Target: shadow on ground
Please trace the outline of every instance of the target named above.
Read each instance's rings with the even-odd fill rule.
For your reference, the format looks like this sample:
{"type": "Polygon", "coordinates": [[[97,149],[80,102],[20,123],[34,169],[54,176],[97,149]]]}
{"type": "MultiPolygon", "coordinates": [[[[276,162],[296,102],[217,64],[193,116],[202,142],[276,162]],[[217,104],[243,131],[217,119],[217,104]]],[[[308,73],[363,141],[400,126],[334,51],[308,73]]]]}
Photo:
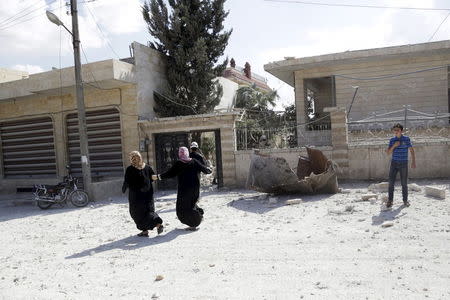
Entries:
{"type": "Polygon", "coordinates": [[[163,235],[156,236],[152,238],[144,237],[132,236],[126,237],[122,239],[103,244],[93,248],[87,249],[83,251],[66,257],[68,259],[79,258],[92,255],[111,250],[115,249],[126,250],[133,250],[145,247],[169,242],[181,235],[195,233],[195,231],[187,231],[183,229],[174,229],[163,235]]]}
{"type": "Polygon", "coordinates": [[[383,222],[388,221],[392,221],[401,217],[402,217],[408,213],[404,213],[406,212],[401,213],[402,211],[405,207],[406,206],[402,205],[400,206],[394,210],[388,211],[382,211],[377,215],[372,216],[372,225],[377,226],[382,224],[383,222]]]}

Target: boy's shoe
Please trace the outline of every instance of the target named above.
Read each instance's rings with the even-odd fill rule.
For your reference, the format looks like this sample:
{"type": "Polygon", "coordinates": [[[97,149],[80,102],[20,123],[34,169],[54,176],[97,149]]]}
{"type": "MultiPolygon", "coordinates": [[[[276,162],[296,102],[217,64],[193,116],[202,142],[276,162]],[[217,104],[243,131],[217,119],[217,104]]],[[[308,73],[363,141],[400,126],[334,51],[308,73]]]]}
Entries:
{"type": "Polygon", "coordinates": [[[164,226],[161,224],[157,229],[157,231],[158,235],[162,233],[164,229],[164,226]]]}
{"type": "Polygon", "coordinates": [[[409,207],[410,206],[410,202],[408,201],[404,201],[404,205],[405,207],[409,207]]]}
{"type": "Polygon", "coordinates": [[[389,209],[391,209],[393,205],[393,202],[392,201],[388,201],[386,204],[386,208],[389,209]]]}

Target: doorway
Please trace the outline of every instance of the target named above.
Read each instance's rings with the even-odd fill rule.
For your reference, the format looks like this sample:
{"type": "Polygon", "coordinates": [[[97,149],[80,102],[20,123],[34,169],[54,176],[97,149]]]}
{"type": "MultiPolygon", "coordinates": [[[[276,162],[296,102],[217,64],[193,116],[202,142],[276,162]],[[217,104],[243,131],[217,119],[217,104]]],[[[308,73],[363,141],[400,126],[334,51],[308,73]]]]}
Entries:
{"type": "MultiPolygon", "coordinates": [[[[190,144],[194,141],[198,143],[200,152],[213,170],[213,173],[209,175],[201,174],[201,187],[210,187],[212,186],[223,187],[223,180],[222,157],[220,133],[220,129],[216,129],[214,130],[208,130],[184,132],[164,133],[155,134],[155,139],[156,167],[157,173],[162,173],[168,170],[175,162],[178,158],[178,148],[184,146],[189,148],[190,144]]],[[[177,182],[176,178],[158,181],[158,188],[164,190],[172,190],[177,188],[177,182]]]]}

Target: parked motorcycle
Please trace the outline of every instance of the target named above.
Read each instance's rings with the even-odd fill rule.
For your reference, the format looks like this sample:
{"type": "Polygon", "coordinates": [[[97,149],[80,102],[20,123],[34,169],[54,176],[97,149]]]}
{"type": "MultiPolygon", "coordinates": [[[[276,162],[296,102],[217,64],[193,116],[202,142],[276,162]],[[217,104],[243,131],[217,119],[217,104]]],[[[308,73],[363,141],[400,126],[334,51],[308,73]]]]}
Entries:
{"type": "Polygon", "coordinates": [[[78,179],[73,177],[70,172],[69,166],[65,166],[68,170],[68,175],[64,177],[64,181],[59,183],[56,185],[45,185],[39,184],[34,186],[33,194],[39,208],[44,209],[48,209],[54,204],[58,203],[62,206],[66,205],[68,199],[75,207],[83,207],[87,205],[89,201],[88,194],[82,190],[77,188],[78,179]]]}

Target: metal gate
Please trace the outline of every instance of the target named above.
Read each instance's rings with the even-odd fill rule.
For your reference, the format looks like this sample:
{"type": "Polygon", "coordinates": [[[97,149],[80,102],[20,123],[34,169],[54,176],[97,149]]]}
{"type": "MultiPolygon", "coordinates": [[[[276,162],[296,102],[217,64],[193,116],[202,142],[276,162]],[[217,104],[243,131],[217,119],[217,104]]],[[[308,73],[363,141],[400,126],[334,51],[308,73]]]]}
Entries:
{"type": "MultiPolygon", "coordinates": [[[[161,173],[166,171],[177,161],[178,157],[178,148],[184,146],[188,146],[188,133],[171,133],[167,134],[156,134],[155,137],[156,161],[156,169],[157,173],[161,173]]],[[[167,179],[162,181],[158,181],[158,189],[176,189],[177,185],[177,181],[175,177],[171,179],[167,179]]]]}
{"type": "MultiPolygon", "coordinates": [[[[116,109],[112,108],[110,109],[90,111],[86,112],[86,117],[89,153],[91,170],[91,174],[93,181],[98,181],[110,177],[119,177],[123,176],[122,146],[121,139],[120,112],[116,109]]],[[[81,166],[79,134],[78,133],[78,117],[76,113],[67,115],[67,128],[69,161],[73,175],[77,177],[82,177],[81,166]]]]}
{"type": "Polygon", "coordinates": [[[12,178],[49,177],[56,177],[56,159],[54,145],[54,131],[52,119],[49,117],[42,117],[38,118],[32,118],[23,120],[0,122],[0,136],[4,173],[5,177],[12,178]]]}

